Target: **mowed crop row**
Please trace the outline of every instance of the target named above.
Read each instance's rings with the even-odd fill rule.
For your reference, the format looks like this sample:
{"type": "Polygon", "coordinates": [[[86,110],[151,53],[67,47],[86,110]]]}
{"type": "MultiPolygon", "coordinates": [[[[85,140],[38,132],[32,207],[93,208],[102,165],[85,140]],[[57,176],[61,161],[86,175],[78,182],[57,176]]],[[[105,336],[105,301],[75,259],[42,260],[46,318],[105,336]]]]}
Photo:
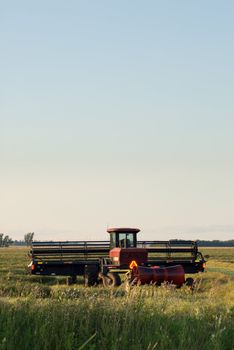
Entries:
{"type": "Polygon", "coordinates": [[[0,349],[12,350],[17,349],[59,349],[173,349],[234,349],[234,249],[203,249],[204,255],[211,255],[207,264],[207,272],[197,275],[197,284],[193,292],[186,287],[179,289],[166,285],[159,287],[153,285],[130,287],[125,284],[113,290],[104,289],[100,286],[85,289],[80,278],[78,285],[66,286],[64,278],[42,277],[29,275],[26,267],[29,261],[26,248],[8,248],[0,250],[0,349]]]}

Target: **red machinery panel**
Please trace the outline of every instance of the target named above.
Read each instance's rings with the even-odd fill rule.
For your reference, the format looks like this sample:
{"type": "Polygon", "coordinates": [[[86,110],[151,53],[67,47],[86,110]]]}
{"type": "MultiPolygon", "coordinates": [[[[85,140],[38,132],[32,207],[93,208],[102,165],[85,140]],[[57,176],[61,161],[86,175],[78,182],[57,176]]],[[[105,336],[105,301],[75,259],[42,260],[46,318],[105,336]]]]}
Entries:
{"type": "Polygon", "coordinates": [[[137,282],[139,282],[142,284],[146,284],[153,283],[160,284],[164,282],[167,282],[172,283],[178,286],[182,286],[185,281],[185,275],[183,267],[180,265],[174,265],[176,266],[172,266],[163,268],[159,268],[158,266],[150,267],[138,266],[134,266],[132,270],[133,279],[137,282]]]}
{"type": "Polygon", "coordinates": [[[145,264],[143,263],[147,262],[148,257],[148,253],[146,249],[142,248],[113,248],[109,253],[109,255],[112,260],[114,265],[125,265],[129,266],[130,262],[131,263],[134,259],[138,265],[145,264]]]}

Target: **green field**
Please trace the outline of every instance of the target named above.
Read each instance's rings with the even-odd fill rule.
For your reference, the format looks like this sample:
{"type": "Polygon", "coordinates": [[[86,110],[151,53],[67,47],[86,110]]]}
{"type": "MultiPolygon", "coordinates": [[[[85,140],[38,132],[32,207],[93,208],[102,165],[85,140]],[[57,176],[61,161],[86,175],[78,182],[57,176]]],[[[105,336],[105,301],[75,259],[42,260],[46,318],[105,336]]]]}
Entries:
{"type": "Polygon", "coordinates": [[[234,249],[202,249],[203,254],[210,256],[207,265],[207,271],[196,276],[196,284],[194,292],[185,287],[176,290],[173,286],[138,286],[131,288],[124,284],[120,287],[113,290],[107,290],[100,286],[89,288],[83,287],[81,278],[76,285],[67,287],[65,278],[42,277],[29,275],[26,268],[29,261],[26,248],[1,248],[0,253],[0,349],[12,350],[19,349],[25,350],[96,349],[126,349],[130,350],[177,349],[189,350],[196,349],[234,349],[234,249]]]}

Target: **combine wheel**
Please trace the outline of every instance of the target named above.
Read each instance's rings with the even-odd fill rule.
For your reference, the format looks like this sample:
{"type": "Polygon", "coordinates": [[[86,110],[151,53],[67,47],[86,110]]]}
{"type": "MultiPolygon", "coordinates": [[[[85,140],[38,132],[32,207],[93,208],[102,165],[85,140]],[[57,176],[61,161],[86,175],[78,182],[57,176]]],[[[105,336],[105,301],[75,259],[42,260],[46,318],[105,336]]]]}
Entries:
{"type": "Polygon", "coordinates": [[[86,287],[94,286],[94,285],[98,283],[98,271],[96,267],[90,267],[85,269],[84,279],[84,283],[86,287]]]}
{"type": "Polygon", "coordinates": [[[77,282],[77,280],[76,276],[70,276],[68,277],[67,278],[67,285],[71,285],[77,282]]]}
{"type": "Polygon", "coordinates": [[[185,281],[185,285],[189,287],[190,287],[191,290],[195,289],[194,288],[194,279],[190,277],[188,277],[185,281]]]}
{"type": "Polygon", "coordinates": [[[84,283],[86,287],[94,286],[95,285],[97,281],[96,276],[91,273],[87,273],[86,275],[85,273],[84,279],[84,283]]]}
{"type": "Polygon", "coordinates": [[[109,288],[111,288],[116,287],[121,285],[121,281],[120,276],[116,273],[108,272],[107,275],[103,276],[103,283],[104,287],[109,288]]]}

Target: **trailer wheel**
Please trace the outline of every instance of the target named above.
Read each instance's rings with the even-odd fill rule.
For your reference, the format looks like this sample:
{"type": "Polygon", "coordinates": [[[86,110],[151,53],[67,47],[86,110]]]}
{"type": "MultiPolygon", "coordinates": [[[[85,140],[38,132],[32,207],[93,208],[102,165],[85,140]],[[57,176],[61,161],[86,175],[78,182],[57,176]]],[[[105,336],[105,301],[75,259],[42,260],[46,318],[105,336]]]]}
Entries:
{"type": "Polygon", "coordinates": [[[116,273],[108,272],[107,275],[105,275],[103,279],[103,283],[104,287],[109,288],[111,288],[116,287],[121,285],[121,281],[120,276],[116,273]]]}
{"type": "Polygon", "coordinates": [[[88,267],[85,269],[84,278],[84,283],[86,287],[94,286],[94,285],[98,283],[98,270],[96,266],[94,267],[88,267]]]}
{"type": "Polygon", "coordinates": [[[67,285],[71,285],[77,282],[77,280],[76,276],[70,276],[68,277],[67,278],[67,285]]]}
{"type": "Polygon", "coordinates": [[[190,287],[191,290],[195,289],[194,288],[194,279],[190,277],[188,277],[185,281],[185,285],[189,287],[190,287]]]}

